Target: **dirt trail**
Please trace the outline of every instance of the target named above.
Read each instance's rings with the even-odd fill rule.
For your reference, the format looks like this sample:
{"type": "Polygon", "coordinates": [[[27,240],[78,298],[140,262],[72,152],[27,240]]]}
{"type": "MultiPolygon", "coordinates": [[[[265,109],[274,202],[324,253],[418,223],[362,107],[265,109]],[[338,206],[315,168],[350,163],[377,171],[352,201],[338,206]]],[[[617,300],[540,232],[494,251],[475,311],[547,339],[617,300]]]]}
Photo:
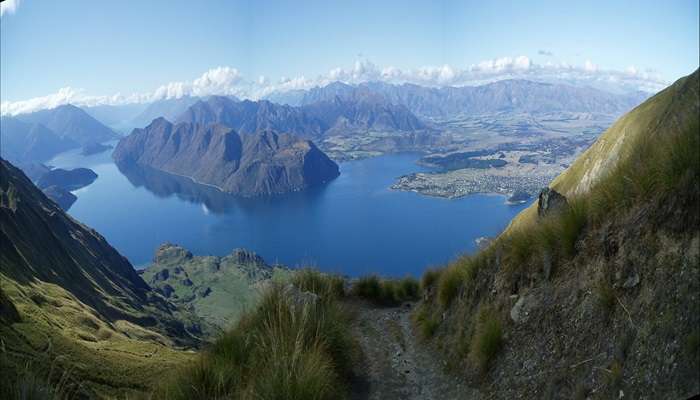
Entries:
{"type": "Polygon", "coordinates": [[[446,373],[443,361],[439,360],[423,345],[419,344],[410,320],[410,314],[413,304],[408,303],[400,307],[384,308],[376,307],[363,302],[352,304],[351,307],[356,314],[356,318],[353,324],[353,334],[359,340],[365,359],[363,363],[362,378],[354,385],[352,399],[368,399],[372,400],[391,399],[429,399],[441,400],[464,399],[468,400],[481,398],[477,391],[466,386],[459,377],[446,373]]]}

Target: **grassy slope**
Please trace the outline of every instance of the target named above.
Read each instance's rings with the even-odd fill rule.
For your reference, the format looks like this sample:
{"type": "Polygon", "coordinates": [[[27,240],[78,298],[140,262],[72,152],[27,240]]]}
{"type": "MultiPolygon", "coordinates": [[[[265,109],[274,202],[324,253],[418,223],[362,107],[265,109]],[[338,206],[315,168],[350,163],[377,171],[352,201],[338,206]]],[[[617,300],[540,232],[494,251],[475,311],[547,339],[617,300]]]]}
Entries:
{"type": "Polygon", "coordinates": [[[0,335],[3,345],[0,354],[0,374],[6,379],[14,380],[27,371],[40,380],[46,379],[53,372],[54,378],[66,374],[72,388],[70,393],[92,397],[132,396],[149,390],[160,380],[163,373],[192,358],[193,352],[173,347],[171,340],[159,333],[124,320],[110,321],[104,319],[92,308],[79,301],[71,293],[56,285],[38,281],[28,285],[21,285],[0,275],[1,287],[11,300],[19,313],[21,321],[10,324],[0,324],[0,335]]]}
{"type": "Polygon", "coordinates": [[[623,390],[626,396],[682,397],[700,392],[697,376],[700,365],[700,300],[698,296],[700,277],[700,209],[700,161],[699,84],[697,71],[642,104],[615,123],[581,158],[551,184],[567,196],[573,206],[568,212],[538,220],[534,206],[522,213],[489,248],[474,256],[462,258],[440,271],[432,271],[423,277],[427,299],[417,311],[415,318],[422,334],[445,353],[451,364],[499,399],[524,394],[532,398],[582,397],[608,398],[623,390]]]}
{"type": "MultiPolygon", "coordinates": [[[[618,164],[634,157],[644,143],[659,136],[676,134],[692,122],[692,117],[700,112],[698,105],[699,78],[697,72],[683,78],[646,101],[620,118],[600,136],[598,140],[578,158],[569,168],[553,180],[549,186],[569,198],[586,194],[594,184],[611,172],[618,164]],[[685,109],[683,116],[674,111],[679,109],[685,109]]],[[[537,216],[535,203],[513,219],[507,231],[518,229],[534,221],[537,216]]]]}
{"type": "Polygon", "coordinates": [[[183,249],[173,245],[164,245],[159,252],[166,247],[176,255],[169,257],[157,256],[156,261],[144,270],[142,276],[152,287],[162,290],[167,284],[175,290],[168,298],[175,303],[190,308],[200,317],[221,328],[227,328],[237,321],[242,313],[255,307],[264,286],[271,281],[283,281],[289,277],[290,271],[284,268],[265,264],[260,258],[258,262],[235,256],[239,250],[226,257],[204,256],[191,256],[183,249]],[[168,274],[168,279],[159,279],[165,269],[168,274]]]}
{"type": "Polygon", "coordinates": [[[71,381],[82,386],[79,392],[91,397],[122,394],[142,390],[152,385],[159,374],[191,356],[178,348],[197,345],[206,326],[196,317],[176,307],[151,290],[136,273],[132,266],[110,246],[99,234],[75,221],[49,200],[18,169],[0,159],[0,288],[3,293],[3,310],[17,309],[19,316],[10,318],[11,312],[3,311],[0,350],[1,388],[10,391],[20,376],[28,373],[42,381],[54,369],[53,378],[68,371],[71,381]]]}

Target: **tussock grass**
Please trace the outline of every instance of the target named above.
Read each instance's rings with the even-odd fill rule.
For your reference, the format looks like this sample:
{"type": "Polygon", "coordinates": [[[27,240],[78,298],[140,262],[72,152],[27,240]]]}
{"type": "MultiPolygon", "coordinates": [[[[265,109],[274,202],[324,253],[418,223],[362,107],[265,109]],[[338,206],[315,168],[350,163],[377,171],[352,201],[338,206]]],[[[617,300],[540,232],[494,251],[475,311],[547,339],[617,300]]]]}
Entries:
{"type": "MultiPolygon", "coordinates": [[[[45,373],[41,372],[44,368],[35,362],[27,362],[24,367],[12,372],[4,371],[0,376],[0,398],[4,399],[51,400],[65,400],[86,396],[81,383],[75,380],[70,370],[62,369],[55,360],[50,362],[49,370],[45,373]]],[[[0,354],[0,366],[6,363],[5,354],[0,354]]],[[[6,370],[3,365],[0,371],[6,370]]]]}
{"type": "Polygon", "coordinates": [[[160,387],[152,396],[157,399],[221,398],[244,399],[335,399],[343,397],[346,379],[351,375],[352,362],[355,352],[355,343],[350,335],[348,317],[333,296],[322,297],[321,293],[337,293],[337,283],[332,279],[307,272],[296,282],[317,291],[319,298],[315,301],[291,298],[288,290],[279,285],[272,285],[263,296],[257,309],[243,317],[235,327],[220,338],[192,364],[184,368],[177,376],[160,387]]]}
{"type": "Polygon", "coordinates": [[[432,268],[425,271],[422,275],[420,285],[421,285],[421,289],[425,291],[427,289],[431,287],[436,284],[441,274],[442,269],[432,268]]]}
{"type": "Polygon", "coordinates": [[[341,276],[324,274],[316,270],[309,268],[305,268],[295,272],[291,280],[292,284],[301,290],[310,292],[318,295],[322,297],[331,297],[337,299],[345,296],[345,282],[341,276]]]}
{"type": "Polygon", "coordinates": [[[355,296],[369,300],[379,305],[388,306],[394,306],[404,301],[417,300],[420,295],[420,285],[416,279],[409,277],[404,278],[400,280],[384,280],[375,275],[359,278],[353,285],[351,293],[355,296]]]}
{"type": "Polygon", "coordinates": [[[426,304],[422,304],[419,308],[416,313],[412,315],[414,322],[418,328],[420,335],[424,339],[428,339],[432,337],[439,326],[440,322],[437,316],[433,312],[432,314],[426,304]]]}
{"type": "Polygon", "coordinates": [[[480,370],[485,371],[490,363],[501,348],[503,343],[503,331],[501,322],[496,313],[491,307],[482,306],[477,315],[477,321],[474,335],[471,340],[469,356],[471,360],[480,370]]]}
{"type": "Polygon", "coordinates": [[[476,257],[463,256],[449,266],[440,273],[437,283],[437,298],[438,302],[443,309],[447,308],[458,295],[461,288],[472,283],[479,268],[483,267],[487,261],[489,253],[485,252],[476,257]]]}

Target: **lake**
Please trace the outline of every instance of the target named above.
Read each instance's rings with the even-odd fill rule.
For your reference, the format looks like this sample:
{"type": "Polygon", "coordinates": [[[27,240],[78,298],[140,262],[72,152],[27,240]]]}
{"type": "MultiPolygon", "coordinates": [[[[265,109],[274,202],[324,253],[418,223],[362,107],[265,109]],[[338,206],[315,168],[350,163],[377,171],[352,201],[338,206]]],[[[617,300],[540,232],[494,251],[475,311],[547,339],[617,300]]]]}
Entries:
{"type": "Polygon", "coordinates": [[[415,165],[418,154],[396,154],[340,163],[341,175],[325,186],[277,197],[244,199],[226,195],[212,188],[194,184],[187,179],[152,170],[120,170],[111,160],[109,151],[90,156],[81,156],[77,150],[61,154],[47,164],[64,168],[85,167],[93,169],[99,178],[89,186],[74,192],[79,198],[68,211],[73,217],[98,231],[138,268],[148,264],[158,246],[164,242],[180,244],[196,255],[227,255],[236,247],[251,249],[264,257],[268,263],[281,263],[292,267],[314,266],[322,270],[356,276],[371,273],[395,277],[407,275],[420,276],[426,268],[443,264],[463,253],[475,251],[475,238],[497,235],[525,205],[507,205],[502,195],[472,195],[457,199],[427,197],[415,193],[394,191],[388,188],[398,176],[427,169],[415,165]]]}

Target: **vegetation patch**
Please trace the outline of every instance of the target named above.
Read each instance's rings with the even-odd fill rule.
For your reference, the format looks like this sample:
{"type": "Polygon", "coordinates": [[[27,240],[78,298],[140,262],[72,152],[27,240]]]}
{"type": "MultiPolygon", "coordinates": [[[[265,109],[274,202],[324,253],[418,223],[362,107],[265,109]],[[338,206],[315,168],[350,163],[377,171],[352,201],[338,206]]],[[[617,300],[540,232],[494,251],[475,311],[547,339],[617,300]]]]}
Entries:
{"type": "Polygon", "coordinates": [[[420,295],[420,285],[416,279],[409,277],[404,278],[400,280],[389,280],[381,279],[375,275],[359,278],[353,285],[351,293],[355,296],[371,301],[376,304],[384,306],[395,306],[404,301],[413,301],[419,299],[420,295]]]}
{"type": "Polygon", "coordinates": [[[475,332],[471,342],[469,357],[472,361],[481,371],[485,371],[490,363],[501,348],[503,343],[503,333],[502,324],[495,311],[490,307],[482,307],[477,315],[477,322],[475,332]]]}
{"type": "Polygon", "coordinates": [[[158,399],[226,398],[239,399],[335,399],[344,397],[357,346],[351,336],[347,314],[333,296],[327,294],[337,291],[337,284],[330,278],[305,271],[297,282],[314,291],[299,289],[295,292],[278,284],[271,285],[263,296],[259,305],[254,311],[243,316],[236,326],[219,339],[192,364],[185,367],[176,377],[159,388],[153,396],[158,399]]]}
{"type": "Polygon", "coordinates": [[[426,304],[421,304],[418,309],[413,315],[413,319],[417,327],[420,334],[423,339],[429,339],[434,335],[436,331],[439,326],[440,322],[439,318],[433,313],[432,314],[426,304]]]}

